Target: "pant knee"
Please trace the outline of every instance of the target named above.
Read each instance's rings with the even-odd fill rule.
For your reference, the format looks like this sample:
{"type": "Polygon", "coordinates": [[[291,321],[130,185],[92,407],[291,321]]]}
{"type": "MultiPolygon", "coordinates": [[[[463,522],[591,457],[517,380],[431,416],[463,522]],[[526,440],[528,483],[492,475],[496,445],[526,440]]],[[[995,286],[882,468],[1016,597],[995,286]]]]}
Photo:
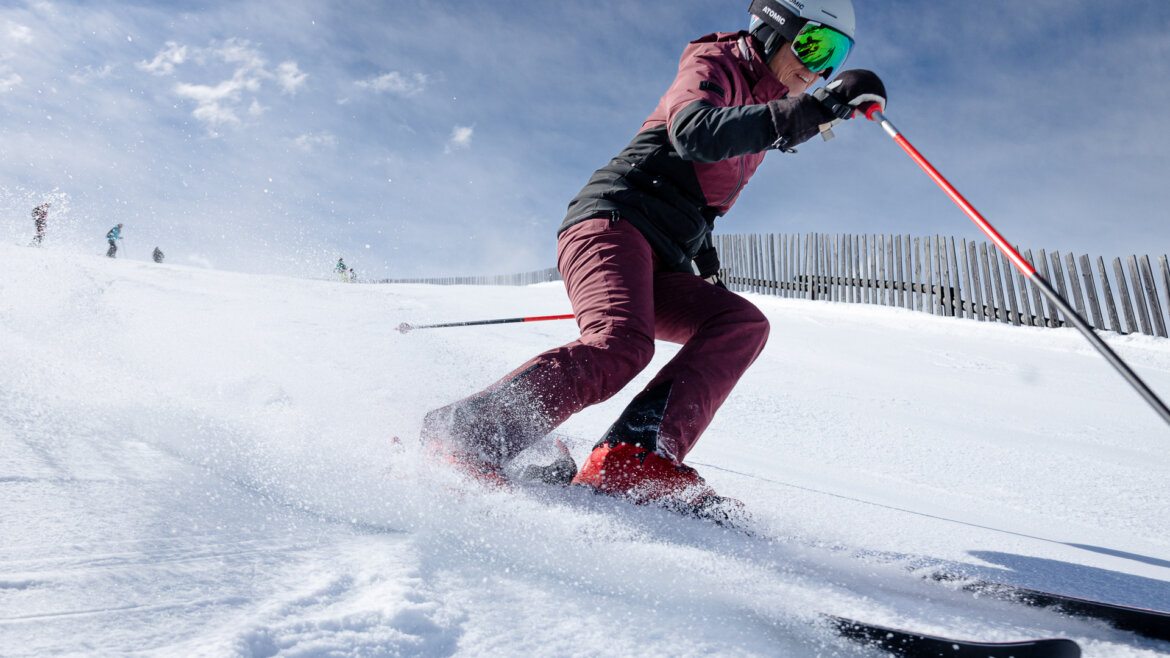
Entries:
{"type": "Polygon", "coordinates": [[[745,340],[750,341],[756,345],[760,350],[764,347],[770,335],[770,324],[766,316],[757,309],[753,307],[749,315],[744,322],[744,330],[745,340]]]}
{"type": "Polygon", "coordinates": [[[592,382],[595,388],[589,396],[589,403],[595,403],[608,398],[620,390],[650,364],[655,352],[654,339],[641,333],[616,328],[602,333],[583,336],[572,360],[581,368],[579,375],[583,380],[592,382]]]}

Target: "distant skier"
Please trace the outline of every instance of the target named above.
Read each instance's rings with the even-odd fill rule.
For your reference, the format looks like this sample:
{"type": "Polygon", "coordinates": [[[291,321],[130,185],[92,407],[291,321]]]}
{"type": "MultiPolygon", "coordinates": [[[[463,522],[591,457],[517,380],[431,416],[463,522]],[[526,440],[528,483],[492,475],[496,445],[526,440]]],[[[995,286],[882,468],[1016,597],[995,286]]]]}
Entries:
{"type": "Polygon", "coordinates": [[[35,207],[32,211],[32,217],[34,221],[36,232],[29,246],[40,246],[43,240],[45,230],[47,222],[48,210],[52,204],[47,202],[35,207]]]}
{"type": "Polygon", "coordinates": [[[335,271],[343,282],[349,282],[349,277],[348,273],[349,271],[347,265],[344,263],[343,258],[339,258],[338,262],[335,267],[335,271]]]}
{"type": "Polygon", "coordinates": [[[106,236],[109,244],[109,247],[106,255],[111,258],[115,258],[117,250],[116,240],[122,239],[120,232],[123,224],[119,223],[109,231],[106,236]]]}
{"type": "Polygon", "coordinates": [[[154,249],[152,256],[155,263],[162,263],[164,259],[164,254],[157,245],[154,249]]]}
{"type": "Polygon", "coordinates": [[[358,278],[356,270],[351,267],[349,270],[348,278],[349,276],[349,282],[357,282],[358,278]]]}

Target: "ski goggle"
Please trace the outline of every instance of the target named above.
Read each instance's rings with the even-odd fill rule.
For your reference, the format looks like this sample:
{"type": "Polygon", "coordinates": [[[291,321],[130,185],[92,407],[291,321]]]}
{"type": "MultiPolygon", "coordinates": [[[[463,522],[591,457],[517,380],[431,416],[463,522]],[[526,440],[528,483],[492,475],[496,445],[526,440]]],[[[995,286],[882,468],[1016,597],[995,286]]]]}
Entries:
{"type": "Polygon", "coordinates": [[[830,27],[809,21],[799,32],[791,44],[792,49],[796,56],[811,72],[820,73],[826,78],[834,72],[838,71],[848,56],[854,41],[844,34],[830,27]]]}

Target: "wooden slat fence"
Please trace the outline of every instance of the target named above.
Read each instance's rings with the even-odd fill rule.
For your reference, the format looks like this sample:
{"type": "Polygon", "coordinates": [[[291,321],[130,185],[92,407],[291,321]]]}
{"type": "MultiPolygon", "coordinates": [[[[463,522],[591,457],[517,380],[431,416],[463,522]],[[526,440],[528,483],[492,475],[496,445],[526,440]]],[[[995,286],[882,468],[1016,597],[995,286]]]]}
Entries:
{"type": "MultiPolygon", "coordinates": [[[[1064,327],[1067,319],[989,242],[939,236],[811,234],[716,235],[722,268],[721,277],[729,289],[784,297],[891,306],[945,316],[1034,327],[1064,327]]],[[[1052,252],[1016,249],[1095,329],[1167,337],[1170,307],[1170,259],[1160,255],[1156,271],[1149,256],[1114,258],[1107,270],[1105,258],[1052,252]]],[[[376,283],[421,283],[443,285],[527,285],[561,279],[555,267],[517,274],[382,280],[376,283]]]]}
{"type": "Polygon", "coordinates": [[[547,268],[545,269],[515,274],[475,276],[457,276],[407,279],[384,279],[373,281],[375,283],[416,283],[442,285],[527,285],[538,283],[561,280],[561,276],[556,268],[547,268]]]}
{"type": "MultiPolygon", "coordinates": [[[[893,306],[946,316],[1035,327],[1064,327],[1068,320],[989,242],[938,236],[810,234],[716,235],[722,268],[721,277],[731,290],[799,298],[893,306]]],[[[1112,259],[1112,279],[1103,257],[1097,257],[1095,269],[1089,256],[1016,249],[1095,328],[1124,334],[1139,333],[1166,338],[1170,307],[1170,260],[1162,254],[1155,271],[1149,256],[1112,259]]]]}

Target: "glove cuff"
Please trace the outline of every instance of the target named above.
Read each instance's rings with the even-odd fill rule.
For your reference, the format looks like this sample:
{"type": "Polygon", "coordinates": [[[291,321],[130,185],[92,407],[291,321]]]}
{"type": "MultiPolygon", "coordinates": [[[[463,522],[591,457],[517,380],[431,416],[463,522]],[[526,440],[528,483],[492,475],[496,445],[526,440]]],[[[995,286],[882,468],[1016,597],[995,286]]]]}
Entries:
{"type": "Polygon", "coordinates": [[[768,106],[772,119],[776,137],[771,147],[788,152],[794,152],[794,147],[810,139],[821,131],[821,125],[831,124],[837,117],[814,96],[805,94],[798,97],[769,101],[768,106]]]}

